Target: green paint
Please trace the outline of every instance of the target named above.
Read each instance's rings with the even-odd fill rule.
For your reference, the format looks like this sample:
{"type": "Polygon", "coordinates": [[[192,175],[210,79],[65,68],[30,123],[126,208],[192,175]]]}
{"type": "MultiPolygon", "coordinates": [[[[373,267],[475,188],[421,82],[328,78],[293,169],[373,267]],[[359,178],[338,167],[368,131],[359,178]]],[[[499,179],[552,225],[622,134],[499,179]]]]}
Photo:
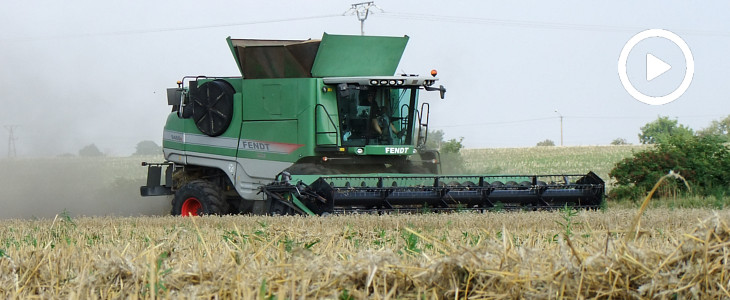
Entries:
{"type": "Polygon", "coordinates": [[[314,213],[305,206],[298,198],[294,197],[292,197],[292,201],[294,204],[308,215],[311,216],[315,216],[316,214],[314,213]]]}
{"type": "Polygon", "coordinates": [[[392,76],[396,70],[408,41],[408,36],[400,37],[358,36],[331,35],[324,33],[311,72],[313,77],[336,77],[359,76],[392,76]]]}

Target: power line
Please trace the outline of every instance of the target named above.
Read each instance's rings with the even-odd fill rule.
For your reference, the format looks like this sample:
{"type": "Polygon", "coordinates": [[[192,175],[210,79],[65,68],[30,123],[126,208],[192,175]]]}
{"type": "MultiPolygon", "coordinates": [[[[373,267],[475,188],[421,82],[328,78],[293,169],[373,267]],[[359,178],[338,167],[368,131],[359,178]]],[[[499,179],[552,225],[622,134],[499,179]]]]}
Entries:
{"type": "MultiPolygon", "coordinates": [[[[565,30],[599,31],[606,32],[636,32],[645,30],[645,27],[622,26],[601,25],[579,24],[533,21],[528,21],[504,19],[483,18],[439,15],[431,14],[397,13],[398,12],[383,12],[382,17],[400,19],[444,22],[459,23],[504,26],[521,28],[542,29],[565,30]]],[[[691,29],[672,29],[675,31],[679,31],[685,34],[693,35],[716,36],[721,36],[730,37],[730,32],[722,31],[693,30],[691,29]]]]}
{"type": "Polygon", "coordinates": [[[88,33],[67,35],[40,37],[36,37],[0,40],[1,41],[24,41],[47,40],[74,38],[80,38],[100,36],[130,35],[139,34],[180,31],[194,30],[237,26],[254,25],[298,21],[317,19],[336,17],[343,16],[340,14],[330,14],[326,15],[299,17],[256,21],[244,22],[226,23],[206,25],[174,27],[150,29],[129,30],[123,31],[88,33]]]}
{"type": "Polygon", "coordinates": [[[438,126],[434,125],[434,127],[442,128],[461,127],[475,126],[494,125],[513,124],[520,123],[524,123],[537,121],[555,119],[555,117],[544,117],[542,118],[527,119],[519,120],[506,121],[492,122],[468,123],[469,124],[457,124],[438,126]]]}

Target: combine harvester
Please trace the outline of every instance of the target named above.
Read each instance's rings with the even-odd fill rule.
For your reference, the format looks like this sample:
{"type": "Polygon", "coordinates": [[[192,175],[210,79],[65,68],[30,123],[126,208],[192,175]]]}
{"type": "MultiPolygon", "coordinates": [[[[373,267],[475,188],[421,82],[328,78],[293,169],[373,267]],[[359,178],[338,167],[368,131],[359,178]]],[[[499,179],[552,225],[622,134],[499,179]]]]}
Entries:
{"type": "Polygon", "coordinates": [[[603,202],[604,182],[592,172],[582,175],[440,175],[440,157],[437,151],[424,149],[428,131],[429,105],[418,101],[420,91],[439,92],[443,100],[445,91],[443,86],[435,87],[436,71],[427,76],[405,74],[394,76],[409,37],[348,36],[324,34],[321,40],[258,40],[226,39],[242,75],[235,77],[187,76],[167,92],[172,111],[167,118],[163,138],[164,163],[142,163],[148,170],[147,185],[140,188],[142,196],[174,195],[172,215],[184,215],[243,213],[264,214],[323,214],[349,212],[484,210],[496,207],[507,209],[546,209],[565,206],[596,208],[603,202]]]}

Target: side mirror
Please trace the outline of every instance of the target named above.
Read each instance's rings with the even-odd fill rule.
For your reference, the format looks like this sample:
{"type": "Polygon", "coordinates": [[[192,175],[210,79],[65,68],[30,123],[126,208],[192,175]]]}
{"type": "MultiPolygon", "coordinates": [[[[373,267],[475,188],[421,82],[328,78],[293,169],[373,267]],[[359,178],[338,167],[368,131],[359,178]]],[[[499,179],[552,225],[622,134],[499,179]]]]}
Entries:
{"type": "Polygon", "coordinates": [[[428,91],[437,91],[437,89],[440,93],[440,98],[443,99],[444,99],[445,94],[446,90],[444,86],[442,85],[440,85],[439,88],[430,87],[426,86],[424,88],[428,91]]]}
{"type": "Polygon", "coordinates": [[[349,96],[349,89],[347,84],[345,83],[340,83],[342,84],[338,84],[336,88],[337,90],[338,95],[340,98],[344,98],[349,96]]]}
{"type": "Polygon", "coordinates": [[[183,90],[182,88],[168,88],[167,91],[167,95],[168,105],[178,105],[182,96],[183,90]]]}

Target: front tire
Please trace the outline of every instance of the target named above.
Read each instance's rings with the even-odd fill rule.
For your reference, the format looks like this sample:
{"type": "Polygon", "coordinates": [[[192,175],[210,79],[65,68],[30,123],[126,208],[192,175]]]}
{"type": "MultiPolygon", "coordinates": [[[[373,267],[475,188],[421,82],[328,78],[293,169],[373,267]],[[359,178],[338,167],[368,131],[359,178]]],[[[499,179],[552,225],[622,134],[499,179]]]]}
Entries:
{"type": "Polygon", "coordinates": [[[172,209],[171,214],[176,216],[180,215],[182,216],[217,215],[227,214],[229,210],[229,206],[222,196],[220,189],[215,185],[208,181],[202,180],[195,180],[186,184],[176,192],[172,202],[172,209]]]}

